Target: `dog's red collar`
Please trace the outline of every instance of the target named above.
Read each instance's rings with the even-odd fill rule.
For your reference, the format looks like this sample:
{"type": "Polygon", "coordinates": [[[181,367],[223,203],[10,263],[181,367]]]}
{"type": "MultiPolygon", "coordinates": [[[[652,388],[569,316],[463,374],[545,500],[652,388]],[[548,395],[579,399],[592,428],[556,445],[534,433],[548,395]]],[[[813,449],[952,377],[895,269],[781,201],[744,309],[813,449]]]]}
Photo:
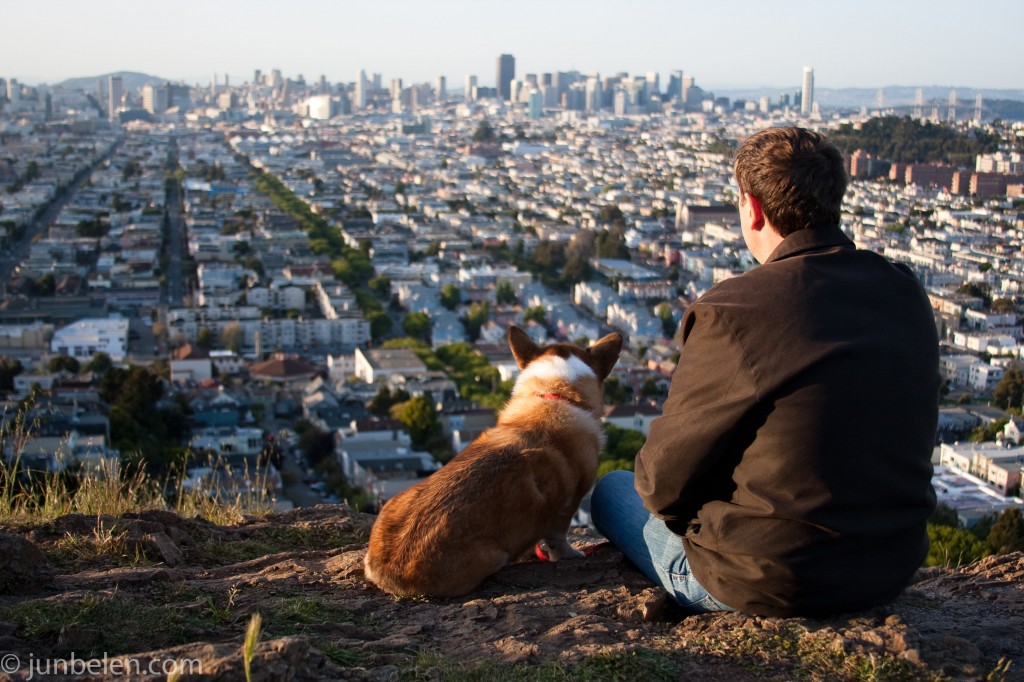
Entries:
{"type": "Polygon", "coordinates": [[[572,402],[568,398],[558,393],[550,392],[548,393],[538,394],[540,398],[550,400],[560,400],[568,402],[572,402]]]}

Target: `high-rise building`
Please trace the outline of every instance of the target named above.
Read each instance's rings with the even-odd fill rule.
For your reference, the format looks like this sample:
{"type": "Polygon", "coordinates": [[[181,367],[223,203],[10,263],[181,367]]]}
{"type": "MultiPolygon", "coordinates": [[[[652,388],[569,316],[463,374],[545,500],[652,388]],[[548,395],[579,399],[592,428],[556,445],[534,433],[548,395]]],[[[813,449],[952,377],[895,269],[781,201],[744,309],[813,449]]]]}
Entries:
{"type": "Polygon", "coordinates": [[[476,100],[477,78],[475,75],[468,75],[467,73],[465,81],[464,102],[472,102],[476,100]]]}
{"type": "Polygon", "coordinates": [[[16,102],[20,100],[20,96],[21,90],[17,80],[13,78],[7,80],[6,95],[8,100],[12,102],[16,102]]]}
{"type": "Polygon", "coordinates": [[[801,95],[801,107],[800,111],[802,116],[808,116],[813,112],[814,89],[814,77],[813,68],[809,66],[805,66],[803,70],[803,75],[801,95]]]}
{"type": "Polygon", "coordinates": [[[355,84],[355,89],[353,101],[353,110],[360,111],[366,109],[368,98],[367,92],[369,85],[366,76],[365,70],[361,70],[358,74],[355,84]]]}
{"type": "Polygon", "coordinates": [[[665,93],[666,99],[673,100],[677,100],[681,98],[682,89],[683,71],[681,70],[675,70],[670,73],[669,80],[665,93]]]}
{"type": "Polygon", "coordinates": [[[515,60],[512,54],[503,54],[498,57],[496,73],[496,87],[499,98],[508,101],[511,97],[511,83],[515,76],[515,60]]]}
{"type": "Polygon", "coordinates": [[[442,75],[437,77],[435,88],[435,98],[438,103],[442,103],[447,100],[446,77],[442,75]]]}
{"type": "Polygon", "coordinates": [[[122,77],[118,76],[110,76],[108,86],[108,118],[114,121],[117,117],[117,113],[121,106],[121,102],[123,94],[123,84],[122,77]]]}

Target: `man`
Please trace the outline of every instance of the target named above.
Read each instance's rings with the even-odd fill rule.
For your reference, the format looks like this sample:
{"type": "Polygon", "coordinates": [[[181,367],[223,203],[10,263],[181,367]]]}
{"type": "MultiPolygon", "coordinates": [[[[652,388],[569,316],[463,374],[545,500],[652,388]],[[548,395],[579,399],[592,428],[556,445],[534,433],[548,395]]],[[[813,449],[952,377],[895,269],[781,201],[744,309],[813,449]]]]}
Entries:
{"type": "Polygon", "coordinates": [[[936,431],[939,388],[937,336],[928,300],[911,270],[871,252],[858,250],[839,228],[840,208],[847,181],[841,154],[823,136],[798,128],[775,128],[756,133],[739,148],[735,161],[741,227],[747,247],[761,266],[718,284],[690,306],[682,322],[682,351],[661,416],[652,423],[646,443],[636,458],[636,474],[616,472],[600,480],[591,499],[594,525],[680,604],[694,611],[735,610],[769,616],[819,615],[863,609],[897,597],[927,554],[926,521],[935,507],[930,459],[936,431]]]}

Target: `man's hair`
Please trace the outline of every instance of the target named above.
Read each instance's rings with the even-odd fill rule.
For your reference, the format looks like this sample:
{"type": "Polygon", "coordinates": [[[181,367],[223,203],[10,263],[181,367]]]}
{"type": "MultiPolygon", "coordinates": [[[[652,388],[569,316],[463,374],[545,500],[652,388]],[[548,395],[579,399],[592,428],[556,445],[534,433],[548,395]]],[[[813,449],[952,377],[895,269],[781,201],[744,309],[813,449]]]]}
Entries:
{"type": "Polygon", "coordinates": [[[847,187],[847,176],[842,155],[823,135],[797,127],[769,128],[758,132],[743,143],[735,155],[735,174],[741,192],[749,193],[760,201],[765,216],[783,237],[802,229],[839,224],[841,203],[847,187]]]}

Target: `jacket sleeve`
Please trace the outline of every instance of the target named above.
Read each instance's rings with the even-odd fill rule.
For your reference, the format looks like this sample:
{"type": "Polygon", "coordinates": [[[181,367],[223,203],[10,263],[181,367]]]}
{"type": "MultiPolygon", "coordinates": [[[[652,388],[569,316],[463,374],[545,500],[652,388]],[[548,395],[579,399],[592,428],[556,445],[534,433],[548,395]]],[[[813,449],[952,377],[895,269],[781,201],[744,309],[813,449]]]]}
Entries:
{"type": "Polygon", "coordinates": [[[697,302],[692,306],[683,320],[682,351],[661,416],[652,422],[646,443],[637,455],[635,467],[635,488],[650,512],[663,519],[674,529],[685,528],[703,504],[713,499],[728,499],[734,487],[732,473],[752,435],[748,417],[756,405],[758,397],[754,375],[731,325],[715,307],[697,302]]]}

